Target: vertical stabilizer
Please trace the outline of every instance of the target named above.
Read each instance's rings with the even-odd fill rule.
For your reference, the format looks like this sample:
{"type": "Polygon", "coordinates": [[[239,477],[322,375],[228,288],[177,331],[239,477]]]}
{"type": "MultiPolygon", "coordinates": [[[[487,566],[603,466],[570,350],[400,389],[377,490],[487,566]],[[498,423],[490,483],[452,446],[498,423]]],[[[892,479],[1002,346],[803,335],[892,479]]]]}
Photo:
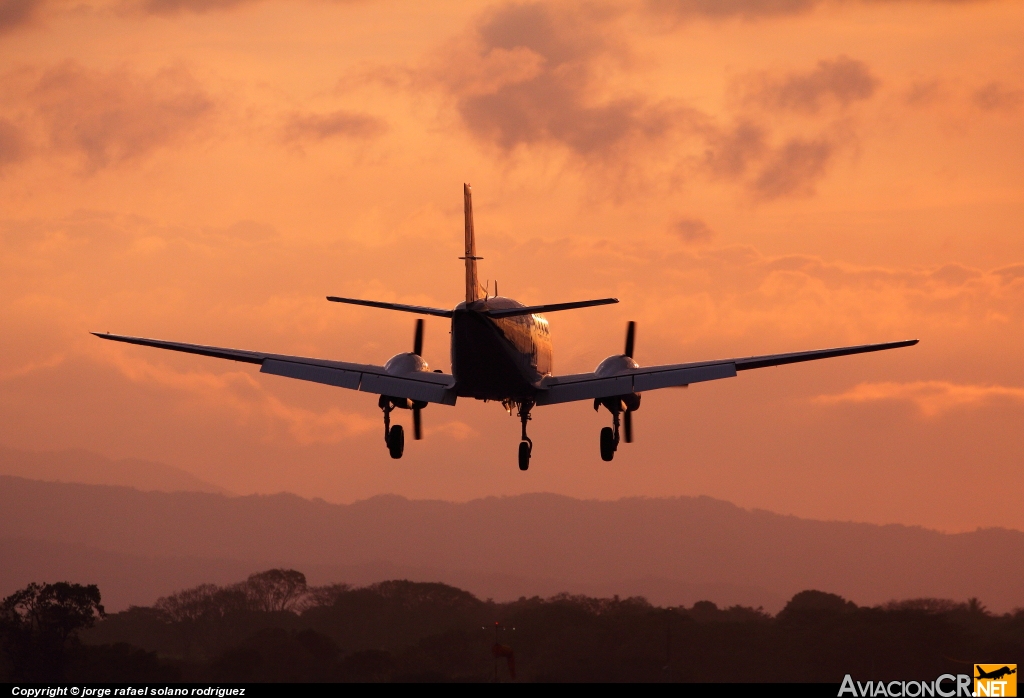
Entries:
{"type": "Polygon", "coordinates": [[[466,302],[469,303],[481,299],[482,295],[478,279],[476,261],[482,258],[476,257],[476,248],[472,206],[471,189],[470,184],[464,184],[465,245],[465,254],[464,258],[466,270],[466,302]]]}

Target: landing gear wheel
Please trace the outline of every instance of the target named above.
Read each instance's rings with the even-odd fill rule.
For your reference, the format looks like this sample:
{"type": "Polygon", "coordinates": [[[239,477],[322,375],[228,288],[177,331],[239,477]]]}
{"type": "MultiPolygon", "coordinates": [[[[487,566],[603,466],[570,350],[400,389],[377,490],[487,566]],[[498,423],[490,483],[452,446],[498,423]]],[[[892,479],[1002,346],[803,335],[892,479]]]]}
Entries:
{"type": "Polygon", "coordinates": [[[522,472],[528,470],[532,451],[531,444],[525,441],[520,443],[518,455],[519,468],[522,472]]]}
{"type": "Polygon", "coordinates": [[[387,441],[387,445],[392,459],[400,459],[404,451],[404,428],[400,425],[396,425],[389,430],[387,441]]]}
{"type": "Polygon", "coordinates": [[[602,461],[612,461],[616,448],[614,433],[612,427],[603,427],[600,433],[600,449],[602,461]]]}

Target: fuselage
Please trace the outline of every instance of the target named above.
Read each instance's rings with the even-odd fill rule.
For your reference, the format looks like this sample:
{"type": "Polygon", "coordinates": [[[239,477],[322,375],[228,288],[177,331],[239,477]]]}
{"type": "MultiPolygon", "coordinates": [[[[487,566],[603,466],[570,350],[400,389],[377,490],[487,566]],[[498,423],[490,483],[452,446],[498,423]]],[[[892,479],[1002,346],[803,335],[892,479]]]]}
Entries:
{"type": "Polygon", "coordinates": [[[531,314],[492,319],[480,311],[524,307],[518,301],[498,296],[460,304],[454,310],[451,328],[451,362],[456,394],[461,397],[492,400],[530,400],[535,394],[542,380],[552,372],[552,344],[547,320],[539,314],[531,314]]]}

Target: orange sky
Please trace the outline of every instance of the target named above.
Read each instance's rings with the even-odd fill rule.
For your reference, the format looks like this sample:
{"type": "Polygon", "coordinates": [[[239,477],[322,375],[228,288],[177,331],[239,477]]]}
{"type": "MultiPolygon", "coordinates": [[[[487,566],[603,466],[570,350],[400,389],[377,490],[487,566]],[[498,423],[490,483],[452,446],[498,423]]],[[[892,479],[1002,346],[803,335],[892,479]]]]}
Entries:
{"type": "MultiPolygon", "coordinates": [[[[27,449],[78,448],[168,462],[237,493],[288,491],[344,503],[383,492],[456,500],[537,490],[600,498],[706,494],[747,506],[810,517],[919,524],[951,531],[991,525],[1023,528],[1024,393],[1024,3],[1006,1],[651,0],[647,3],[537,4],[204,0],[1,0],[0,22],[0,444],[27,449]],[[626,320],[638,320],[638,361],[655,364],[919,337],[917,348],[741,374],[740,378],[645,395],[636,423],[637,440],[606,464],[598,456],[598,431],[609,420],[583,403],[536,409],[530,431],[537,448],[528,474],[515,468],[519,424],[496,405],[468,402],[425,410],[426,441],[408,444],[403,461],[388,459],[374,397],[260,374],[254,367],[101,342],[87,335],[96,330],[379,364],[412,345],[412,316],[329,304],[328,293],[451,307],[461,298],[461,183],[473,183],[482,278],[499,280],[501,293],[531,304],[616,295],[620,305],[551,315],[556,373],[587,371],[621,348],[626,320]]],[[[427,318],[426,359],[448,371],[446,322],[427,318]]]]}

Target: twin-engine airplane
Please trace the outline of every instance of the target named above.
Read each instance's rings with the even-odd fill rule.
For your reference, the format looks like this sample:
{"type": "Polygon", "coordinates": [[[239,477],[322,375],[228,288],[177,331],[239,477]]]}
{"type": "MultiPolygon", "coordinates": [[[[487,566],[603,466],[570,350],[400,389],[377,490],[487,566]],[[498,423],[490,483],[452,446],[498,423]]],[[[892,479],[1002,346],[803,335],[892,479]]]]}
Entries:
{"type": "Polygon", "coordinates": [[[330,301],[451,318],[451,374],[430,370],[422,357],[423,319],[417,320],[413,351],[395,355],[382,366],[367,365],[98,333],[99,338],[261,365],[260,372],[304,380],[380,395],[378,405],[383,410],[385,442],[393,459],[401,458],[404,450],[404,427],[390,424],[390,413],[397,408],[412,410],[415,440],[421,439],[421,410],[431,403],[454,406],[458,397],[498,401],[510,414],[514,407],[522,425],[522,440],[519,446],[519,469],[526,471],[529,466],[533,444],[526,431],[533,407],[593,399],[595,411],[603,405],[612,415],[612,426],[600,430],[601,459],[611,461],[620,442],[620,414],[623,418],[625,442],[632,442],[632,413],[640,407],[641,392],[736,376],[738,371],[910,346],[919,340],[911,340],[782,354],[644,367],[634,361],[635,322],[628,323],[624,353],[609,356],[591,373],[557,376],[552,374],[552,347],[548,324],[542,313],[618,303],[616,298],[527,306],[509,298],[489,294],[479,283],[470,186],[464,184],[465,250],[465,301],[451,310],[329,296],[330,301]]]}

